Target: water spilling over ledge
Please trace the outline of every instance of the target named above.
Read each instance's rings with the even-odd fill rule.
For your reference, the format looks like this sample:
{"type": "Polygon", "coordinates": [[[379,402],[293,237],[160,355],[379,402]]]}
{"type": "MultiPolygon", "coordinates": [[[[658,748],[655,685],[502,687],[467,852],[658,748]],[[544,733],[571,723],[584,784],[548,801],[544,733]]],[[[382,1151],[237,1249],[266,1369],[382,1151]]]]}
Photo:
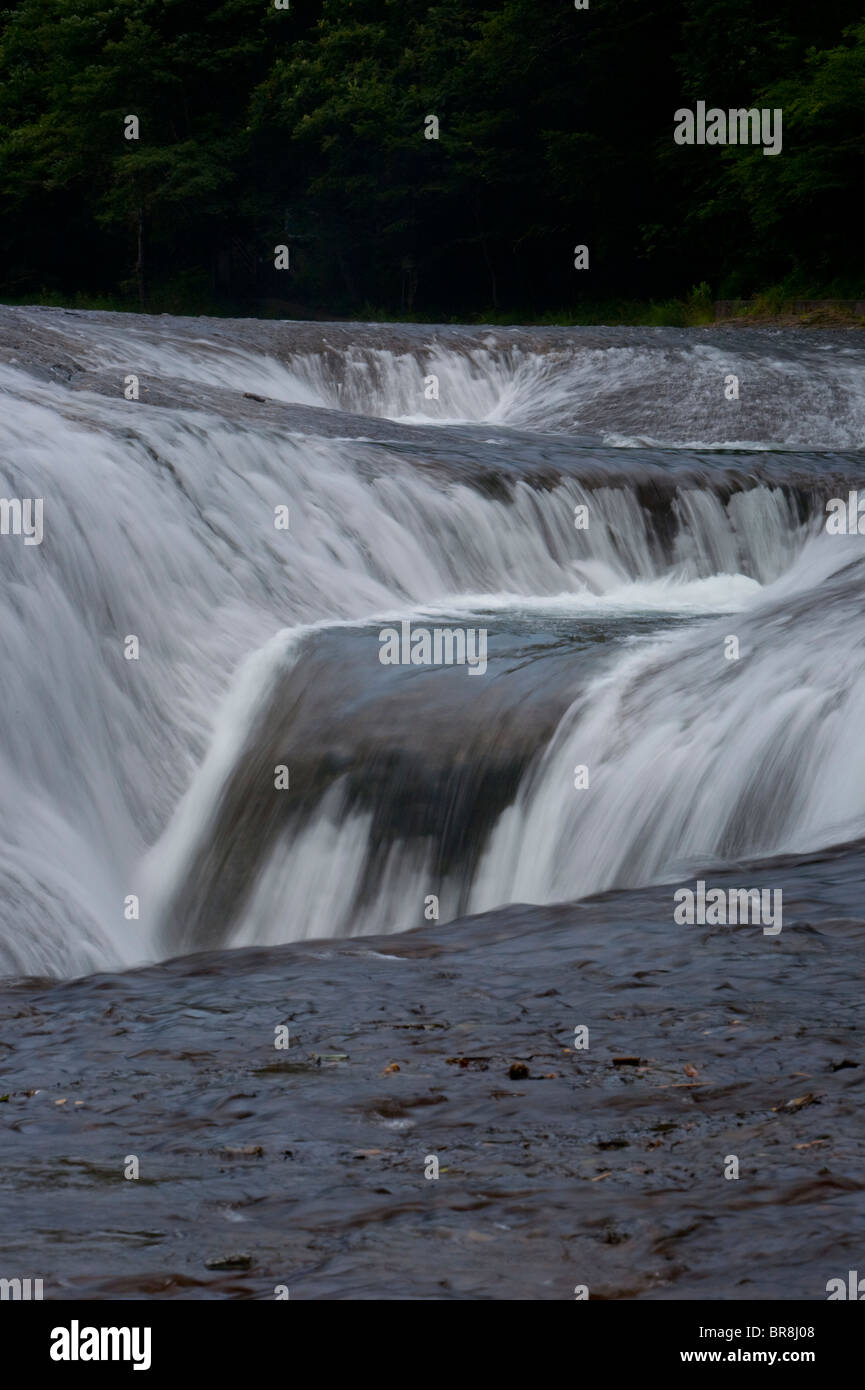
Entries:
{"type": "Polygon", "coordinates": [[[844,636],[861,594],[857,542],[824,535],[825,501],[862,480],[863,354],[847,337],[693,330],[477,330],[152,319],[67,311],[2,309],[0,330],[5,495],[44,498],[45,536],[38,548],[4,536],[4,706],[19,715],[5,726],[0,960],[6,970],[66,974],[193,948],[411,927],[433,878],[447,917],[524,897],[538,903],[653,880],[686,859],[814,847],[844,824],[861,834],[865,803],[831,755],[857,713],[862,672],[844,636]],[[425,612],[489,628],[496,654],[481,694],[436,671],[386,673],[376,659],[376,624],[425,612]],[[794,742],[820,737],[827,794],[798,809],[787,758],[794,742]],[[597,847],[568,773],[589,747],[599,760],[597,847]],[[661,775],[656,764],[670,739],[687,762],[692,746],[711,793],[702,814],[672,752],[661,775]],[[748,658],[735,667],[714,658],[733,613],[748,658]],[[265,772],[280,760],[292,767],[294,792],[280,800],[265,772]],[[713,767],[710,730],[728,727],[731,742],[713,767]],[[742,375],[741,401],[724,399],[726,370],[742,375]],[[814,645],[836,641],[839,655],[814,665],[814,645]],[[120,906],[134,891],[141,916],[127,921],[120,906]],[[139,639],[141,660],[123,659],[127,634],[139,639]],[[330,895],[320,889],[331,863],[341,865],[330,895]],[[128,374],[138,377],[139,400],[124,398],[128,374]],[[276,507],[291,515],[288,531],[273,528],[276,507]],[[578,507],[592,517],[587,529],[574,528],[578,507]]]}
{"type": "Polygon", "coordinates": [[[48,1297],[269,1299],[283,1282],[302,1297],[569,1297],[580,1279],[600,1298],[823,1297],[827,1277],[856,1266],[862,1196],[861,1059],[856,1051],[865,801],[857,744],[865,713],[863,538],[826,531],[827,503],[863,486],[863,352],[848,335],[656,330],[500,330],[154,319],[0,308],[0,565],[4,601],[0,613],[0,1171],[17,1204],[8,1257],[38,1269],[48,1297]],[[674,891],[697,880],[724,894],[783,895],[783,930],[673,921],[674,891]],[[450,662],[381,661],[383,632],[484,632],[484,673],[450,662]],[[134,1226],[117,1153],[144,1156],[134,1226]],[[722,1160],[741,1154],[745,1180],[721,1203],[722,1160]],[[43,535],[26,544],[25,500],[42,499],[43,535]],[[445,1157],[443,1181],[424,1182],[427,1154],[445,1157]],[[291,1048],[274,1051],[274,1026],[290,1029],[291,1048]],[[741,382],[738,402],[723,393],[730,372],[741,382]]]}

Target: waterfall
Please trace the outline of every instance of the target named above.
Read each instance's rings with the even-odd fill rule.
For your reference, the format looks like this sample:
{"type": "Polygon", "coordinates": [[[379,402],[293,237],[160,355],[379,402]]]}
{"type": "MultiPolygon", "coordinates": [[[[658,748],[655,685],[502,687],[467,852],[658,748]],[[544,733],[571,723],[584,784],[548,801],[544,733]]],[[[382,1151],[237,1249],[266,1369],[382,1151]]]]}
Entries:
{"type": "Polygon", "coordinates": [[[806,849],[865,832],[863,799],[849,747],[865,690],[854,629],[861,609],[859,539],[825,535],[825,500],[857,485],[865,399],[861,347],[827,352],[818,335],[783,351],[772,335],[669,330],[485,330],[239,323],[0,309],[2,498],[44,500],[43,542],[0,534],[3,730],[0,739],[0,971],[65,975],[208,947],[401,929],[422,923],[424,899],[436,894],[445,918],[515,900],[546,902],[660,879],[693,864],[806,849]],[[380,626],[403,619],[486,626],[495,658],[482,682],[457,671],[385,670],[377,658],[380,626]],[[739,372],[745,406],[737,415],[722,392],[726,372],[739,372]],[[275,796],[272,769],[286,761],[292,790],[275,796]],[[590,766],[590,788],[574,790],[574,765],[590,766]],[[742,657],[725,660],[723,639],[735,632],[742,657]],[[128,375],[139,377],[140,399],[123,396],[128,375]]]}

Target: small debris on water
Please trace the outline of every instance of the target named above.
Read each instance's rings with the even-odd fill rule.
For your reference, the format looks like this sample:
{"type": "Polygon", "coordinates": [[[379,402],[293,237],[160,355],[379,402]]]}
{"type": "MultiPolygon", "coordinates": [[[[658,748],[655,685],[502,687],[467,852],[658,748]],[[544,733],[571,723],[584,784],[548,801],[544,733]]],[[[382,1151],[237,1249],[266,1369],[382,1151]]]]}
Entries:
{"type": "Polygon", "coordinates": [[[232,1253],[206,1259],[204,1263],[207,1268],[217,1270],[246,1269],[251,1267],[253,1263],[253,1257],[245,1253],[232,1253]]]}

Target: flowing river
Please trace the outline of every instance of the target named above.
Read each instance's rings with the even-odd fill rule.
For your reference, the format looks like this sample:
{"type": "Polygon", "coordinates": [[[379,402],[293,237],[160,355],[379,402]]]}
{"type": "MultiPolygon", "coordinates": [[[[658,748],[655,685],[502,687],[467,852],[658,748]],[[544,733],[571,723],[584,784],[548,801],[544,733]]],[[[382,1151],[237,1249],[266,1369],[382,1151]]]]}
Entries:
{"type": "Polygon", "coordinates": [[[0,1271],[46,1278],[46,1297],[271,1297],[282,1284],[296,1297],[568,1298],[584,1283],[595,1297],[825,1298],[825,1280],[856,1267],[865,1149],[857,1118],[864,1065],[855,1029],[862,971],[865,768],[856,730],[865,726],[865,541],[827,531],[827,504],[865,486],[865,349],[855,331],[473,328],[177,319],[0,307],[1,662],[0,667],[0,1191],[16,1208],[0,1271]],[[673,921],[673,892],[699,879],[726,888],[783,890],[783,930],[673,921]],[[381,661],[389,630],[484,634],[484,665],[381,661]],[[141,1180],[123,1177],[127,1155],[140,1157],[141,1180]],[[427,1155],[440,1157],[441,1177],[425,1178],[427,1155]]]}

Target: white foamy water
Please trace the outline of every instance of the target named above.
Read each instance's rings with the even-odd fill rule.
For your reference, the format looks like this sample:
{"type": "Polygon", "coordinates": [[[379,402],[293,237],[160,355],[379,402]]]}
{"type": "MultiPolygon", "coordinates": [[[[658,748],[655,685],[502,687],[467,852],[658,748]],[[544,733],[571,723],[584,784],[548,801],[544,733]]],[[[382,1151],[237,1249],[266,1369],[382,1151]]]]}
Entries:
{"type": "Polygon", "coordinates": [[[509,901],[551,902],[685,874],[703,863],[816,849],[865,834],[865,787],[849,739],[865,715],[865,648],[844,640],[864,593],[865,561],[858,539],[836,546],[824,536],[807,547],[790,576],[778,580],[737,620],[670,636],[624,656],[613,671],[593,684],[565,714],[551,743],[496,829],[473,889],[472,908],[477,911],[509,901]],[[572,773],[578,764],[590,767],[590,789],[576,790],[572,773]],[[726,660],[723,645],[730,631],[740,640],[739,660],[726,660]]]}
{"type": "MultiPolygon", "coordinates": [[[[5,498],[44,498],[44,543],[0,535],[3,730],[0,736],[0,970],[65,974],[152,958],[165,908],[212,829],[221,793],[274,683],[297,659],[300,629],[416,614],[616,620],[694,616],[701,626],[625,647],[591,693],[582,694],[494,829],[472,883],[444,883],[441,895],[483,906],[525,897],[538,902],[659,876],[673,859],[810,845],[864,816],[856,777],[837,750],[860,709],[861,669],[839,619],[859,572],[823,580],[817,618],[789,617],[788,607],[841,552],[825,539],[804,550],[820,519],[775,478],[762,481],[750,464],[717,488],[711,466],[660,493],[636,449],[575,453],[572,473],[533,482],[547,433],[604,424],[616,405],[628,435],[638,386],[651,418],[663,378],[676,436],[697,420],[706,436],[709,398],[681,409],[678,378],[663,377],[677,363],[707,390],[736,354],[660,335],[656,346],[538,348],[498,330],[443,344],[419,329],[416,349],[305,347],[288,360],[280,343],[227,343],[203,326],[44,311],[3,311],[74,356],[87,380],[52,376],[52,354],[37,375],[20,359],[0,367],[0,490],[5,498]],[[418,435],[418,446],[317,434],[306,417],[255,420],[232,405],[244,390],[319,412],[330,423],[342,412],[436,422],[439,436],[418,435]],[[486,485],[499,437],[482,445],[484,481],[473,476],[473,439],[446,425],[447,417],[501,426],[501,490],[486,485]],[[145,384],[184,386],[182,404],[159,406],[124,401],[121,381],[134,370],[145,384]],[[758,643],[736,668],[717,658],[726,613],[758,643]],[[595,757],[592,803],[573,790],[569,768],[595,757]],[[574,506],[590,506],[590,530],[574,530],[574,506]],[[424,380],[439,376],[439,401],[423,402],[424,380]],[[274,529],[274,508],[289,507],[290,531],[274,529]],[[138,661],[123,658],[129,636],[141,644],[138,661]],[[140,896],[140,917],[128,916],[129,894],[140,896]],[[798,746],[800,773],[783,771],[798,746]],[[94,378],[117,373],[116,391],[94,378]]],[[[404,906],[430,890],[436,846],[393,838],[358,911],[356,889],[375,833],[369,816],[346,807],[338,783],[267,859],[233,943],[401,928],[417,918],[404,906]]],[[[790,400],[811,390],[815,351],[783,359],[762,355],[765,438],[797,443],[790,400]]],[[[821,358],[825,443],[846,444],[863,422],[855,361],[821,358]]]]}

